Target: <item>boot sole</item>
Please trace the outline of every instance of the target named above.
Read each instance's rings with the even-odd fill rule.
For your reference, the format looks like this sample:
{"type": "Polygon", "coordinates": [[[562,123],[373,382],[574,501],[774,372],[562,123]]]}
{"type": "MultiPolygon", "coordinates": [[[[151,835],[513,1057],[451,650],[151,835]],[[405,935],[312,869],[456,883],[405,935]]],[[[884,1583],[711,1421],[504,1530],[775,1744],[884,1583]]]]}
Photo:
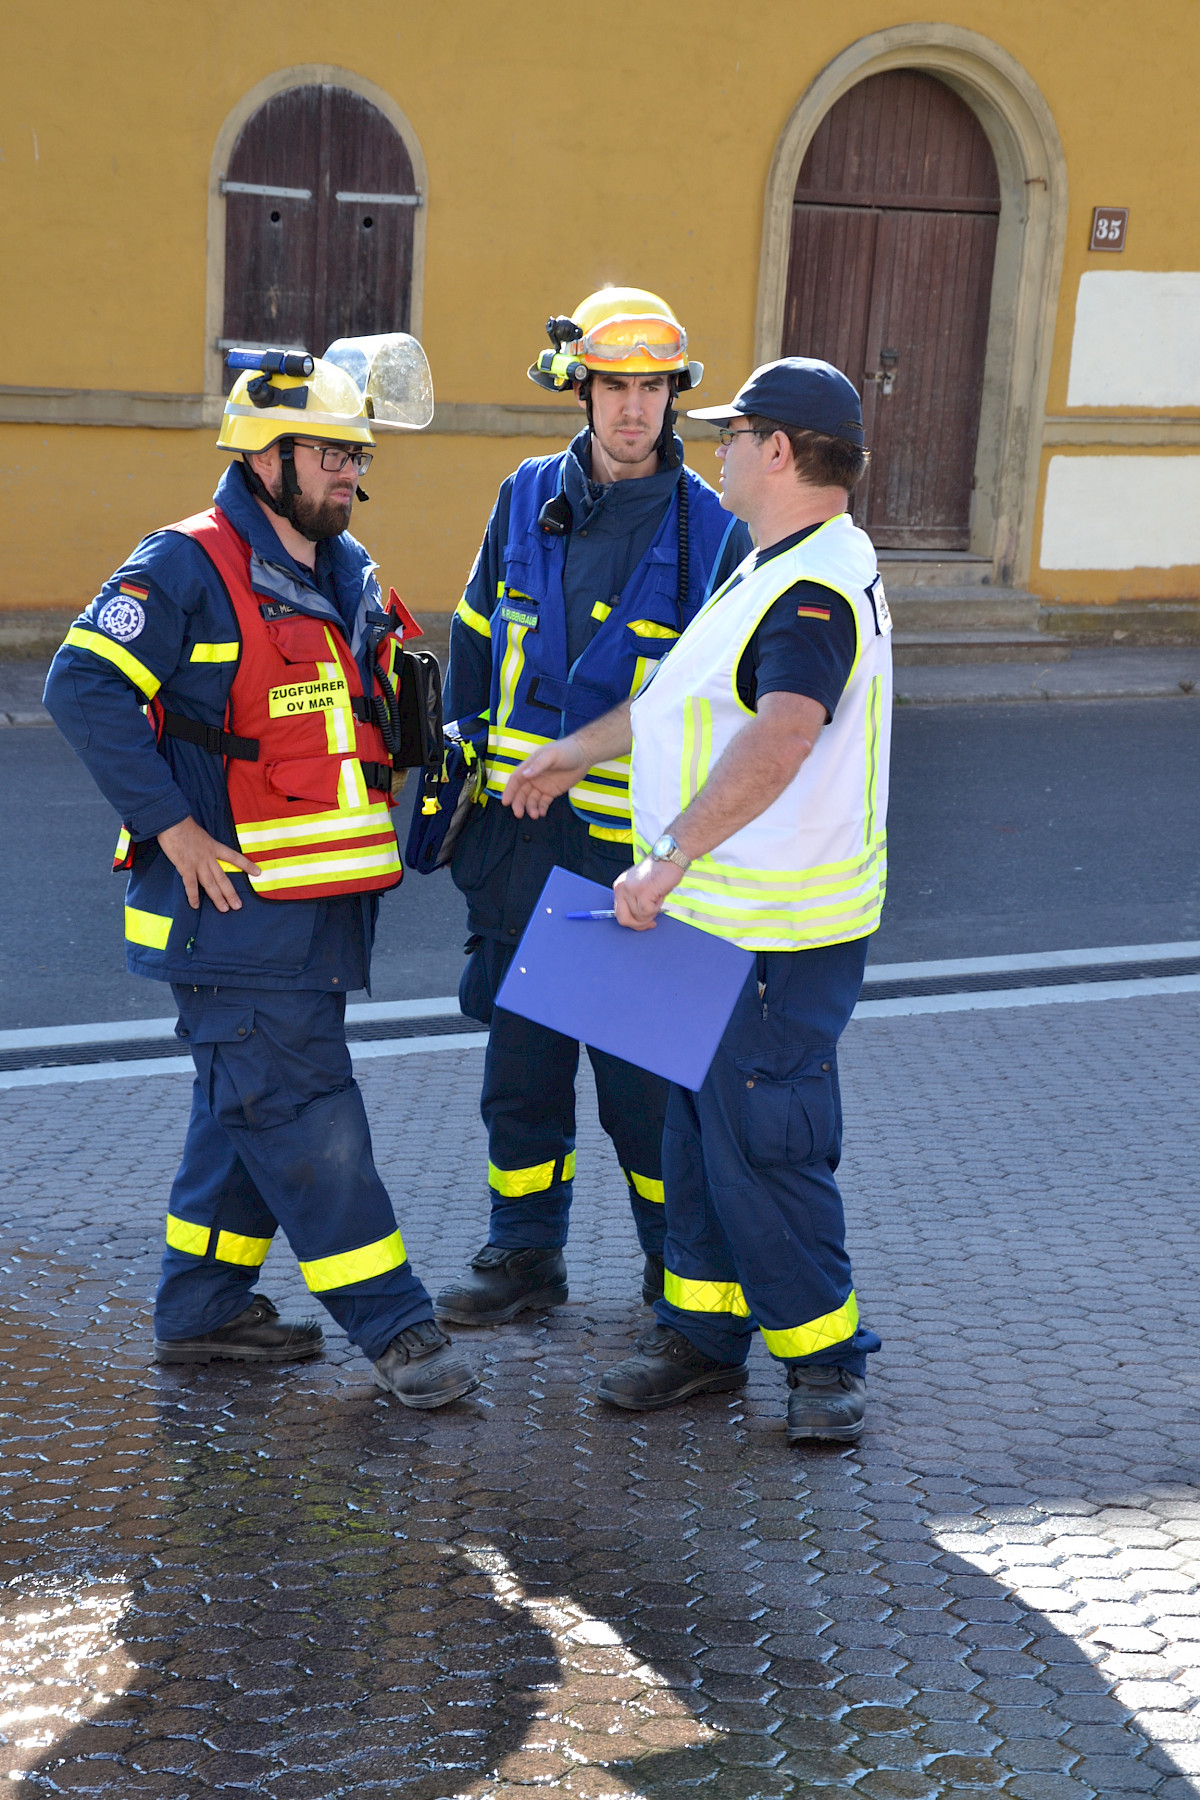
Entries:
{"type": "Polygon", "coordinates": [[[198,1364],[216,1361],[232,1361],[276,1364],[309,1360],[322,1355],[325,1347],[323,1342],[310,1348],[272,1348],[256,1346],[210,1346],[188,1345],[156,1340],[154,1348],[154,1360],[161,1364],[198,1364]]]}
{"type": "Polygon", "coordinates": [[[656,1396],[643,1399],[617,1395],[606,1392],[602,1384],[597,1387],[598,1398],[622,1409],[636,1412],[663,1409],[699,1393],[731,1391],[744,1385],[748,1378],[748,1368],[741,1367],[736,1370],[709,1374],[697,1377],[665,1396],[656,1396]]]}
{"type": "Polygon", "coordinates": [[[432,1410],[447,1404],[472,1392],[480,1385],[479,1377],[472,1375],[461,1385],[457,1386],[450,1392],[434,1395],[407,1395],[399,1392],[373,1370],[374,1384],[408,1407],[418,1410],[432,1410]]]}
{"type": "Polygon", "coordinates": [[[819,1442],[843,1443],[856,1441],[862,1434],[865,1428],[865,1418],[845,1427],[791,1426],[787,1427],[787,1439],[788,1443],[819,1442]]]}
{"type": "Polygon", "coordinates": [[[569,1291],[566,1286],[555,1286],[522,1296],[507,1306],[486,1312],[454,1310],[453,1303],[447,1305],[438,1300],[434,1302],[435,1318],[464,1326],[507,1323],[525,1310],[552,1308],[566,1304],[569,1291]]]}

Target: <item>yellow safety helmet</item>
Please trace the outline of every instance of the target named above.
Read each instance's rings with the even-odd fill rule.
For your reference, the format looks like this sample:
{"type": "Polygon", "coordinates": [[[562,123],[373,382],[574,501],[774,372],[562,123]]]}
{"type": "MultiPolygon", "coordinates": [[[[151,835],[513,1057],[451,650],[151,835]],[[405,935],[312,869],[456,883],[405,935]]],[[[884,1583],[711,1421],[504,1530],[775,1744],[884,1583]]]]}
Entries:
{"type": "Polygon", "coordinates": [[[350,374],[336,365],[300,352],[268,351],[232,351],[229,356],[230,365],[242,369],[226,402],[217,447],[235,453],[264,451],[285,437],[299,436],[369,446],[374,445],[364,394],[350,374]]]}
{"type": "Polygon", "coordinates": [[[560,392],[598,370],[616,374],[673,374],[679,392],[696,388],[703,377],[703,364],[688,359],[687,333],[665,301],[650,291],[628,287],[606,287],[586,297],[569,317],[550,318],[546,328],[555,349],[541,353],[527,373],[540,386],[560,392]]]}

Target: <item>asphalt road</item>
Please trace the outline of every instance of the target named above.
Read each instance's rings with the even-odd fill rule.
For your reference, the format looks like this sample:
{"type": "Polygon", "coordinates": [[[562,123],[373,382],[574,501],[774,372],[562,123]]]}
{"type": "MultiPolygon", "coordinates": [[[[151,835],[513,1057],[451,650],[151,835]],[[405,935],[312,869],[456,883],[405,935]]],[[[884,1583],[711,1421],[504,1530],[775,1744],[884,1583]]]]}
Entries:
{"type": "MultiPolygon", "coordinates": [[[[889,899],[871,957],[874,963],[1200,939],[1200,702],[1168,700],[899,708],[895,719],[889,899]]],[[[165,989],[124,973],[121,927],[124,882],[109,872],[117,821],[65,744],[48,728],[0,730],[0,818],[8,851],[0,871],[0,1029],[166,1015],[172,1008],[165,989]]],[[[412,875],[382,906],[375,964],[375,999],[441,996],[455,992],[466,931],[463,902],[444,872],[425,878],[412,875]]]]}

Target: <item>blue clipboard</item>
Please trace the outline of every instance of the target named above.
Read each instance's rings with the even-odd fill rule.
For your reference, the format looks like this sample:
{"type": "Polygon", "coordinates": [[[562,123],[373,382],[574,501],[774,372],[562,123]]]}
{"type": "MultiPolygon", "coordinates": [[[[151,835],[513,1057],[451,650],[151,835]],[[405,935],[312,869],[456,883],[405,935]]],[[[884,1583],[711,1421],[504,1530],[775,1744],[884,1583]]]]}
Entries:
{"type": "Polygon", "coordinates": [[[702,1085],[753,961],[752,952],[663,914],[654,929],[638,933],[611,920],[568,921],[567,911],[612,908],[612,890],[556,867],[552,870],[499,991],[495,1004],[569,1037],[619,1057],[694,1091],[702,1085]]]}

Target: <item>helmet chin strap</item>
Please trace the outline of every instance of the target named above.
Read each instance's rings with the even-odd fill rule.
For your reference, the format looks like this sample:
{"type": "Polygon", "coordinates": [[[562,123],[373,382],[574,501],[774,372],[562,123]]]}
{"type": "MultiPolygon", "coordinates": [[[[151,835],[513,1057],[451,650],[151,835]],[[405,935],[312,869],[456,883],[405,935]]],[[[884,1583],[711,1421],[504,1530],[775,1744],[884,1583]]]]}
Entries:
{"type": "Polygon", "coordinates": [[[243,457],[243,468],[247,482],[254,496],[277,516],[284,519],[298,529],[294,516],[296,499],[301,492],[296,474],[294,455],[294,438],[286,437],[279,440],[281,463],[281,497],[278,501],[271,493],[247,457],[243,457]]]}
{"type": "Polygon", "coordinates": [[[668,377],[668,400],[664,415],[662,429],[658,444],[658,450],[664,468],[673,469],[679,466],[679,458],[676,450],[675,435],[676,414],[674,403],[678,393],[677,377],[671,373],[668,377]]]}

